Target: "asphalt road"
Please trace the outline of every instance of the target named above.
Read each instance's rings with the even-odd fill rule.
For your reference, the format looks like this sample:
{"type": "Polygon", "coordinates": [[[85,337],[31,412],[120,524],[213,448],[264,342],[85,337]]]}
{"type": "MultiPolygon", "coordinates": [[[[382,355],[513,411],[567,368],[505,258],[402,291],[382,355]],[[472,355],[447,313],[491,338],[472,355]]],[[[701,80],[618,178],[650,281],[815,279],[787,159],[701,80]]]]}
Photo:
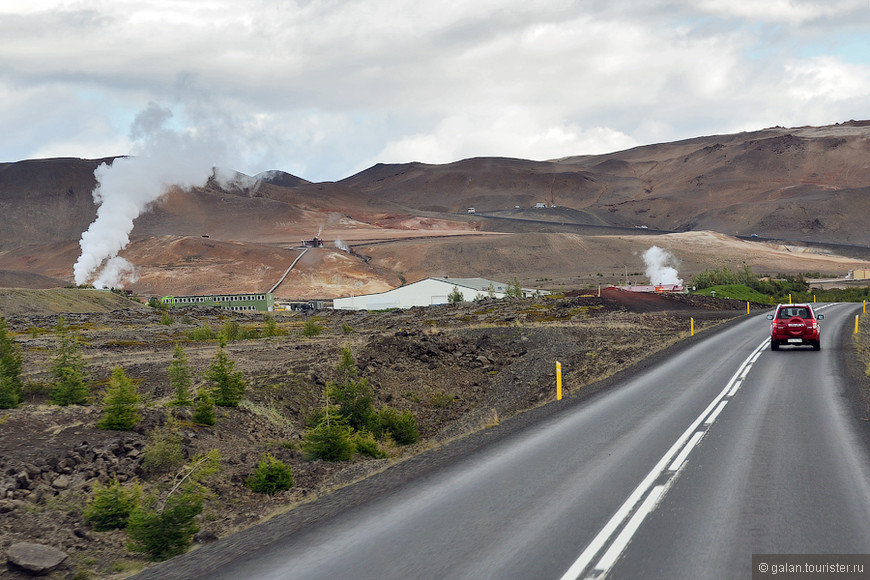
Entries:
{"type": "Polygon", "coordinates": [[[870,455],[847,397],[838,341],[855,312],[855,304],[826,306],[821,352],[809,349],[770,351],[765,342],[768,323],[762,312],[702,339],[633,378],[578,403],[565,402],[565,409],[460,457],[448,466],[422,475],[345,512],[270,541],[216,566],[206,566],[206,554],[221,554],[221,541],[144,573],[142,577],[318,579],[497,578],[750,578],[752,553],[870,553],[870,455]]]}

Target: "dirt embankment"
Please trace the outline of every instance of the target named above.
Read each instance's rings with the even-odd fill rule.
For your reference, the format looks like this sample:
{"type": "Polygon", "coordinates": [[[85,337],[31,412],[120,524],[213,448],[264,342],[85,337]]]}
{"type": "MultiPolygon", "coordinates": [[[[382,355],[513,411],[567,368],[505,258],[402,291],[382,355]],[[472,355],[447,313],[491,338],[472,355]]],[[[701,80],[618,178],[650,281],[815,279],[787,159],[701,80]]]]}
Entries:
{"type": "MultiPolygon", "coordinates": [[[[275,512],[312,499],[445,441],[480,429],[554,399],[554,361],[562,362],[566,391],[578,391],[688,336],[690,316],[700,331],[745,313],[745,304],[701,298],[646,296],[606,292],[555,299],[483,302],[376,313],[334,311],[278,317],[284,336],[230,342],[226,350],[249,383],[244,403],[237,409],[220,409],[215,427],[197,426],[188,421],[190,409],[176,409],[184,456],[218,448],[222,458],[222,472],[208,483],[211,496],[199,521],[202,543],[255,524],[275,512]],[[300,449],[307,419],[323,404],[324,385],[336,379],[335,370],[343,347],[351,347],[361,376],[372,384],[376,406],[387,405],[414,413],[422,441],[411,447],[386,446],[391,458],[377,460],[358,457],[347,463],[306,462],[300,449]],[[243,484],[265,451],[292,466],[295,482],[293,489],[268,498],[254,493],[243,484]],[[321,335],[306,339],[300,333],[306,321],[313,321],[324,329],[321,335]]],[[[20,408],[0,412],[0,553],[14,542],[29,541],[52,545],[71,555],[54,577],[62,579],[77,572],[99,578],[124,576],[147,565],[143,557],[127,552],[125,532],[94,532],[81,514],[96,482],[140,481],[146,489],[156,489],[168,474],[147,471],[143,465],[144,452],[157,428],[168,420],[165,404],[171,397],[168,368],[176,342],[184,345],[197,378],[207,369],[217,349],[216,342],[188,342],[188,332],[207,324],[217,329],[228,322],[262,330],[263,317],[206,310],[173,312],[171,325],[157,311],[132,309],[107,313],[65,314],[66,322],[79,334],[97,399],[113,367],[120,366],[137,382],[145,405],[140,423],[129,433],[96,430],[99,406],[57,408],[46,403],[47,362],[53,347],[52,328],[57,314],[7,316],[9,327],[24,352],[28,399],[20,408]]],[[[24,578],[11,568],[0,568],[1,579],[24,578]]]]}

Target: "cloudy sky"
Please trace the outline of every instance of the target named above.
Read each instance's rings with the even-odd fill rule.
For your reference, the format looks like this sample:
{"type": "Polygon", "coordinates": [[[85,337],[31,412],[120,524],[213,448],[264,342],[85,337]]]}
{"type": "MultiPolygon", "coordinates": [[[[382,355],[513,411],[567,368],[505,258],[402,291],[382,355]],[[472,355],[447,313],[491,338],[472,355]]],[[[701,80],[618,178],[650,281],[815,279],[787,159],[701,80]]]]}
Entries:
{"type": "Polygon", "coordinates": [[[95,157],[133,153],[151,119],[180,134],[193,133],[220,141],[215,161],[250,174],[278,168],[313,181],[340,180],[379,162],[443,163],[474,156],[507,156],[541,160],[572,155],[610,152],[644,144],[775,126],[820,125],[870,117],[870,0],[473,0],[76,0],[2,0],[0,10],[0,161],[60,156],[95,157]]]}

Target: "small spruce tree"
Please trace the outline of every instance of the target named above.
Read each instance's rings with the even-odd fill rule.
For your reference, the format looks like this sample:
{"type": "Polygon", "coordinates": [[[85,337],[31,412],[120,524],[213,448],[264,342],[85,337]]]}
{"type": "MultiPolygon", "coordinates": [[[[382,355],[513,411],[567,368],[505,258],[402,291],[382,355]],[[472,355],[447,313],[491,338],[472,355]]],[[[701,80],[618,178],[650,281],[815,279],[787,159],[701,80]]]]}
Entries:
{"type": "Polygon", "coordinates": [[[215,402],[217,406],[232,407],[237,407],[241,401],[246,389],[245,381],[242,373],[233,371],[235,362],[229,359],[225,350],[226,340],[221,337],[220,347],[206,375],[207,379],[212,383],[215,402]]]}
{"type": "Polygon", "coordinates": [[[271,495],[277,492],[290,489],[293,485],[292,468],[274,457],[267,452],[261,459],[256,470],[247,478],[245,485],[256,492],[271,495]]]}
{"type": "Polygon", "coordinates": [[[184,350],[180,345],[176,345],[174,351],[173,358],[169,366],[170,385],[175,394],[173,399],[169,404],[179,406],[187,406],[193,403],[190,393],[192,382],[191,373],[188,364],[188,359],[184,350]]]}
{"type": "Polygon", "coordinates": [[[185,552],[191,543],[194,535],[199,529],[194,518],[202,512],[206,490],[200,482],[219,470],[221,458],[218,450],[212,450],[205,454],[198,454],[175,474],[171,488],[168,492],[150,496],[130,514],[127,525],[127,533],[131,541],[128,547],[133,550],[148,553],[151,560],[162,560],[185,552]]]}
{"type": "Polygon", "coordinates": [[[210,394],[206,389],[199,389],[197,393],[197,400],[195,404],[192,418],[193,422],[202,425],[212,426],[216,423],[215,406],[214,400],[210,394]]]}
{"type": "Polygon", "coordinates": [[[140,399],[137,388],[133,381],[126,376],[122,366],[114,367],[103,401],[103,407],[104,415],[97,425],[99,429],[124,431],[129,430],[139,421],[140,417],[137,408],[140,399]]]}
{"type": "Polygon", "coordinates": [[[463,301],[464,297],[462,293],[455,285],[452,290],[448,295],[448,302],[452,304],[455,303],[459,303],[463,301]]]}
{"type": "Polygon", "coordinates": [[[353,435],[353,428],[334,417],[322,421],[315,427],[306,432],[302,445],[302,450],[307,460],[321,459],[332,462],[339,461],[346,461],[351,459],[355,450],[355,445],[353,435]]]}
{"type": "Polygon", "coordinates": [[[22,401],[22,389],[21,372],[23,361],[20,349],[9,335],[6,320],[0,315],[0,409],[14,408],[22,401]]]}
{"type": "Polygon", "coordinates": [[[126,527],[131,512],[138,507],[142,496],[142,487],[138,482],[129,488],[123,488],[118,481],[115,479],[107,485],[102,485],[98,482],[94,483],[93,495],[83,513],[84,517],[93,524],[94,531],[106,531],[114,529],[122,529],[126,527]]]}
{"type": "Polygon", "coordinates": [[[54,386],[50,393],[50,398],[53,403],[63,406],[72,405],[83,405],[88,402],[89,390],[86,378],[86,365],[81,354],[77,336],[70,332],[64,321],[63,317],[59,317],[58,323],[55,327],[55,353],[50,364],[51,375],[54,381],[54,386]]]}

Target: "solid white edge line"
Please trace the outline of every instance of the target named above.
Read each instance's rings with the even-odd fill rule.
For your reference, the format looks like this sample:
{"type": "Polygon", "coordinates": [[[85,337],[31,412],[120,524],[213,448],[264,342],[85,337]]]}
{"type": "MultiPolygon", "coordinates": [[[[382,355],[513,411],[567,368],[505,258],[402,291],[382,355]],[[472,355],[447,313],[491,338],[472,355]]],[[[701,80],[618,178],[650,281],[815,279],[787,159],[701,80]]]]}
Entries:
{"type": "Polygon", "coordinates": [[[705,431],[697,431],[691,438],[674,460],[668,469],[668,471],[674,472],[678,470],[691,452],[704,435],[705,431]]]}
{"type": "Polygon", "coordinates": [[[560,580],[577,580],[590,564],[599,551],[603,548],[616,530],[629,516],[633,508],[657,479],[678,449],[686,442],[701,422],[711,411],[727,394],[743,369],[749,362],[751,358],[765,346],[769,339],[766,338],[743,362],[724,388],[676,441],[620,507],[563,575],[560,580]]]}

